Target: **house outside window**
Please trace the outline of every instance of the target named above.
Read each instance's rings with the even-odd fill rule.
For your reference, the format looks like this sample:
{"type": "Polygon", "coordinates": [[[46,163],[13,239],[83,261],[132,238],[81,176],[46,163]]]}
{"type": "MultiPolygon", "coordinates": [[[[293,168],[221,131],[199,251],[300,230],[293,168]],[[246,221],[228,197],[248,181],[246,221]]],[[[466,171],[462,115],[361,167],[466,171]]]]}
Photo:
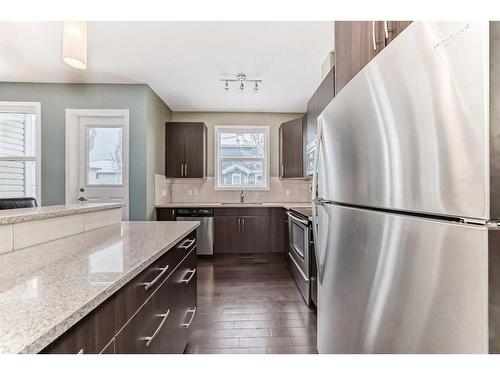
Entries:
{"type": "Polygon", "coordinates": [[[269,126],[215,126],[216,146],[216,189],[237,190],[269,190],[269,126]]]}
{"type": "Polygon", "coordinates": [[[40,184],[41,178],[40,139],[40,103],[30,102],[0,102],[0,198],[35,197],[40,205],[40,184]]]}

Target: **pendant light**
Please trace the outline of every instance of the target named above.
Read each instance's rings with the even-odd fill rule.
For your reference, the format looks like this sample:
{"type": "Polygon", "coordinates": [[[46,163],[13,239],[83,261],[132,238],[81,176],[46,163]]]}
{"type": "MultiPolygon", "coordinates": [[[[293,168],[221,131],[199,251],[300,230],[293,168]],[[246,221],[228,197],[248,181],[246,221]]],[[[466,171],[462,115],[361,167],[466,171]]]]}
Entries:
{"type": "Polygon", "coordinates": [[[63,59],[65,63],[76,69],[87,69],[87,21],[69,21],[63,23],[63,59]]]}

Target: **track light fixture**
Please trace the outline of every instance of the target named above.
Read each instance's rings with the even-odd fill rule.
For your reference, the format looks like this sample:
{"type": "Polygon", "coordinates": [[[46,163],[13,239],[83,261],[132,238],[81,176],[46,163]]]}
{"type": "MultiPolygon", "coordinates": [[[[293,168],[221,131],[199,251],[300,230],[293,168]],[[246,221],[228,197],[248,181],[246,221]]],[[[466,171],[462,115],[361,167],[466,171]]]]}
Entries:
{"type": "Polygon", "coordinates": [[[224,88],[227,93],[230,89],[230,87],[229,83],[235,82],[239,84],[238,88],[242,93],[245,89],[245,83],[249,82],[254,84],[253,92],[258,92],[260,87],[259,86],[262,82],[262,80],[252,79],[248,79],[245,73],[238,73],[235,79],[221,79],[222,82],[224,82],[224,88]]]}

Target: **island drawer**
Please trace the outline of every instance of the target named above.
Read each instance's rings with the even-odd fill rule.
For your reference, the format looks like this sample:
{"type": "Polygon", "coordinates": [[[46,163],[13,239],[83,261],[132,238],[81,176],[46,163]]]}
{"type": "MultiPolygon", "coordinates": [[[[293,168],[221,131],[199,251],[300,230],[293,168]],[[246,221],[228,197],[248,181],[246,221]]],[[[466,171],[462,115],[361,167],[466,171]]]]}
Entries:
{"type": "MultiPolygon", "coordinates": [[[[117,354],[139,354],[158,353],[169,354],[182,353],[187,343],[189,328],[188,322],[195,316],[184,307],[188,290],[186,286],[192,286],[196,281],[196,250],[192,249],[177,268],[154,293],[152,297],[138,311],[117,334],[115,340],[115,349],[117,354]]],[[[191,307],[196,309],[196,301],[191,307]]]]}
{"type": "MultiPolygon", "coordinates": [[[[144,340],[137,341],[137,337],[147,337],[148,333],[154,332],[162,320],[157,319],[163,310],[170,310],[172,315],[168,318],[170,327],[182,326],[191,317],[185,316],[190,314],[184,306],[186,285],[196,285],[196,229],[182,239],[176,245],[154,262],[138,275],[44,349],[40,353],[55,354],[79,354],[118,353],[172,353],[176,350],[181,350],[179,345],[171,347],[171,334],[165,335],[176,328],[161,329],[162,333],[155,341],[163,344],[145,345],[144,340]]],[[[184,335],[178,344],[187,340],[184,335]]],[[[195,309],[197,300],[191,302],[195,309]]]]}
{"type": "Polygon", "coordinates": [[[121,298],[116,298],[116,316],[115,327],[117,332],[123,326],[162,283],[175,269],[179,263],[192,249],[196,247],[196,231],[193,231],[178,243],[165,254],[123,287],[118,293],[121,298]]]}

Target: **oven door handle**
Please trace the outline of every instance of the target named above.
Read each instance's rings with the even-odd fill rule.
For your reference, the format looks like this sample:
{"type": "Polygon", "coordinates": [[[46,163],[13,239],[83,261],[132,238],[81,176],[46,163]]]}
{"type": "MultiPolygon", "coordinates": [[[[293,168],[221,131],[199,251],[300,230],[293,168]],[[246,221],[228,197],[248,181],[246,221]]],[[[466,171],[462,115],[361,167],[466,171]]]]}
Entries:
{"type": "Polygon", "coordinates": [[[293,220],[301,223],[306,226],[308,226],[309,222],[298,217],[292,214],[288,211],[287,210],[287,215],[293,220]]]}
{"type": "Polygon", "coordinates": [[[293,257],[291,253],[288,253],[289,256],[291,260],[304,280],[304,281],[308,282],[309,280],[306,276],[301,268],[297,262],[293,257]]]}

